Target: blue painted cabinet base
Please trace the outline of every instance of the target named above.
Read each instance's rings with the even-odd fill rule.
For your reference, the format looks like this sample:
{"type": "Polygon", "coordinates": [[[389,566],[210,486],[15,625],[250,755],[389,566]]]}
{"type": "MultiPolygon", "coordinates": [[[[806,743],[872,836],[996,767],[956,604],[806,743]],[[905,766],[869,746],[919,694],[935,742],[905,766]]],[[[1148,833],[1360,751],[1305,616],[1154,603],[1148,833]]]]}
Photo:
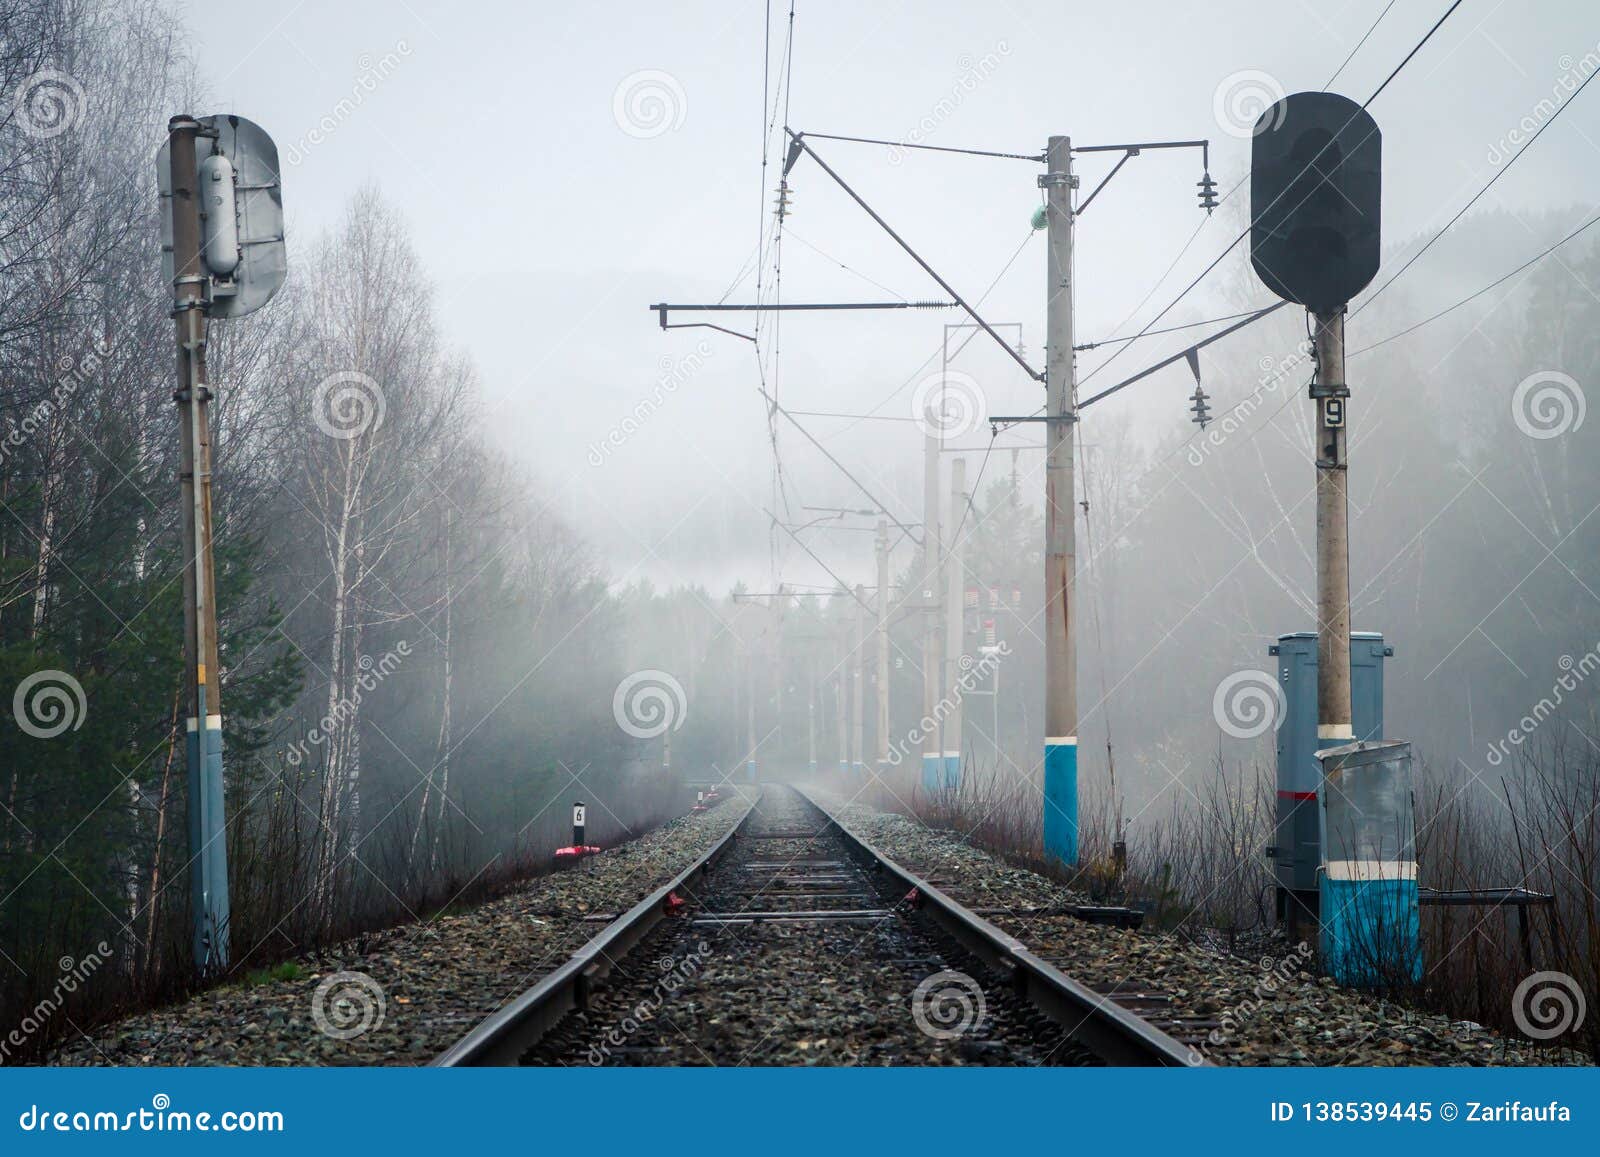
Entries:
{"type": "Polygon", "coordinates": [[[1418,885],[1414,880],[1384,879],[1356,881],[1323,879],[1319,885],[1321,927],[1319,948],[1324,972],[1344,985],[1372,986],[1409,978],[1414,983],[1422,978],[1422,960],[1419,943],[1418,885]]]}

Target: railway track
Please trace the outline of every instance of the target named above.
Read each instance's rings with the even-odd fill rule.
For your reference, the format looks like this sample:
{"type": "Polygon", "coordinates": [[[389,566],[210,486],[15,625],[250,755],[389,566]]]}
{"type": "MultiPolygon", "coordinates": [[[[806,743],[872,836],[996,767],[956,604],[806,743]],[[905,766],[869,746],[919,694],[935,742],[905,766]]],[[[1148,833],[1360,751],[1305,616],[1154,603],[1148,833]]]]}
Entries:
{"type": "Polygon", "coordinates": [[[1093,992],[927,880],[888,859],[795,788],[769,785],[745,819],[696,864],[610,924],[566,963],[480,1024],[433,1062],[445,1066],[496,1064],[584,1065],[986,1064],[990,1065],[1189,1064],[1191,1050],[1106,994],[1093,992]]]}

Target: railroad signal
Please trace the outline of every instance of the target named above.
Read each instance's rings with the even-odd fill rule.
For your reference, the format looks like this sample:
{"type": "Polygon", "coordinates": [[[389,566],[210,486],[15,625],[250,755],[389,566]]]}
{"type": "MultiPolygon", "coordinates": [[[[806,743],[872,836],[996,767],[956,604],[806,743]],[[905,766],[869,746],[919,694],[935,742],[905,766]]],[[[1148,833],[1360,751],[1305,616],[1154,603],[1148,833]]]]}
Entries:
{"type": "MultiPolygon", "coordinates": [[[[282,192],[277,148],[269,135],[251,120],[231,114],[198,117],[193,177],[200,218],[200,280],[206,317],[242,317],[262,307],[279,291],[287,275],[282,192]]],[[[159,150],[157,172],[160,199],[164,278],[170,285],[176,275],[174,267],[172,144],[170,138],[159,150]]]]}
{"type": "Polygon", "coordinates": [[[230,905],[227,860],[218,620],[213,553],[211,439],[208,406],[213,395],[206,373],[207,319],[242,317],[264,306],[283,284],[286,269],[281,186],[276,148],[267,132],[245,118],[226,114],[196,118],[182,113],[169,121],[168,137],[156,157],[164,276],[172,288],[177,350],[177,388],[172,395],[179,411],[181,438],[179,476],[184,567],[184,682],[187,686],[186,753],[193,959],[201,976],[220,974],[229,964],[230,905]]]}
{"type": "Polygon", "coordinates": [[[1253,138],[1251,180],[1252,211],[1251,260],[1257,274],[1276,295],[1322,314],[1342,307],[1371,282],[1378,268],[1380,256],[1381,134],[1374,119],[1356,102],[1335,93],[1305,92],[1288,95],[1262,113],[1253,138]]]}

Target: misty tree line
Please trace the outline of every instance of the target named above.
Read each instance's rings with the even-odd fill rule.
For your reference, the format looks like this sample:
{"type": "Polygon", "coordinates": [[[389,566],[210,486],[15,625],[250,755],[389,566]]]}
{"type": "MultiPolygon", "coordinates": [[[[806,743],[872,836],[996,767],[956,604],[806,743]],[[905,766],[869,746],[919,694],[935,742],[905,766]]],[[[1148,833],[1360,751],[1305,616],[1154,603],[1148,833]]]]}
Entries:
{"type": "MultiPolygon", "coordinates": [[[[641,742],[617,727],[611,697],[623,673],[625,609],[586,550],[517,470],[489,447],[474,368],[440,336],[432,292],[402,220],[373,188],[357,191],[325,237],[291,237],[291,280],[271,305],[245,320],[209,324],[214,431],[214,493],[235,971],[491,889],[521,872],[544,867],[568,830],[568,803],[586,798],[591,838],[604,844],[683,808],[682,790],[640,765],[641,742]]],[[[186,986],[188,897],[182,658],[182,572],[170,288],[162,281],[154,163],[170,114],[206,104],[163,4],[0,0],[0,475],[0,930],[0,1022],[11,1023],[57,980],[58,962],[108,941],[117,959],[80,998],[88,1012],[186,986]]]]}

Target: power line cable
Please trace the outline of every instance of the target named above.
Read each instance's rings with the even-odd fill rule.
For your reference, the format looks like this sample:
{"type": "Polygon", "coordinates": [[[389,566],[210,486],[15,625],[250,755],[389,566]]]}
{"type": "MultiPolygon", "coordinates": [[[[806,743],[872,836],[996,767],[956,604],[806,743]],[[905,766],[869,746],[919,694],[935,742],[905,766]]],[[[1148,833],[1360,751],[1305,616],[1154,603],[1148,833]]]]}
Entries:
{"type": "Polygon", "coordinates": [[[837,266],[863,280],[900,301],[909,301],[907,297],[845,263],[793,231],[791,227],[786,230],[788,236],[837,266]]]}
{"type": "MultiPolygon", "coordinates": [[[[903,382],[874,404],[861,416],[863,420],[879,416],[877,412],[897,397],[921,375],[942,352],[942,348],[931,352],[912,372],[903,382]]],[[[1030,227],[1026,236],[979,296],[974,299],[974,306],[981,306],[1020,256],[1038,231],[1030,227]]],[[[957,355],[982,330],[975,329],[957,350],[957,355]]],[[[845,426],[835,433],[842,434],[849,431],[854,426],[845,426]]]]}
{"type": "Polygon", "coordinates": [[[1390,0],[1387,4],[1326,83],[1321,90],[1326,92],[1342,73],[1385,17],[1390,9],[1394,6],[1395,0],[1390,0]]]}
{"type": "Polygon", "coordinates": [[[1495,173],[1462,208],[1418,250],[1404,264],[1398,271],[1351,312],[1352,317],[1368,306],[1411,267],[1429,249],[1530,150],[1540,137],[1578,97],[1600,73],[1599,69],[1591,73],[1533,134],[1523,146],[1503,165],[1495,173]]]}
{"type": "MultiPolygon", "coordinates": [[[[1246,317],[1259,311],[1252,309],[1231,314],[1149,331],[1145,336],[1153,336],[1190,329],[1246,317]]],[[[1087,351],[1106,345],[1132,341],[1132,336],[1109,338],[1074,346],[1075,351],[1087,351]]]]}
{"type": "Polygon", "coordinates": [[[1596,215],[1538,254],[1464,298],[1402,330],[1348,353],[1347,358],[1359,355],[1401,338],[1453,312],[1494,289],[1506,281],[1541,261],[1600,221],[1600,215],[1596,215]]]}
{"type": "Polygon", "coordinates": [[[879,145],[902,149],[915,149],[994,158],[1015,159],[1041,163],[1046,159],[1043,153],[1026,154],[994,151],[893,141],[885,139],[807,132],[805,136],[839,141],[879,145]]]}
{"type": "MultiPolygon", "coordinates": [[[[1339,135],[1334,133],[1315,156],[1311,157],[1296,178],[1285,185],[1284,189],[1273,202],[1254,215],[1249,225],[1215,258],[1165,307],[1126,343],[1085,377],[1082,382],[1090,380],[1129,348],[1133,342],[1143,337],[1185,297],[1205,279],[1248,236],[1255,225],[1312,167],[1339,135]]],[[[1463,0],[1455,0],[1452,4],[1361,106],[1364,111],[1388,86],[1411,61],[1460,5],[1463,0]]]]}
{"type": "Polygon", "coordinates": [[[1388,86],[1410,62],[1461,4],[1463,0],[1455,0],[1430,29],[1363,104],[1363,109],[1371,104],[1388,86]]]}

